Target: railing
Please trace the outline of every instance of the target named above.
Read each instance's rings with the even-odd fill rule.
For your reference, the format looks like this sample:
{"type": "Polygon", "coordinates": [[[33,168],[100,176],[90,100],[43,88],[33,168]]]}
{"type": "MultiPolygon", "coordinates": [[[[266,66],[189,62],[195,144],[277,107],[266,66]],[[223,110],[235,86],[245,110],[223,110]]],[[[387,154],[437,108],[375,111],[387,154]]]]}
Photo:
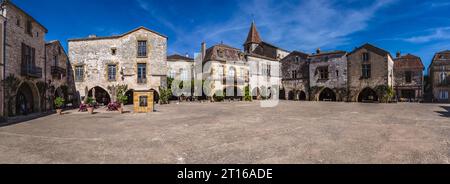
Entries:
{"type": "Polygon", "coordinates": [[[59,77],[61,74],[65,76],[66,74],[66,69],[61,67],[56,66],[52,66],[51,68],[51,72],[52,76],[54,76],[59,77]]]}
{"type": "Polygon", "coordinates": [[[42,68],[34,66],[28,65],[22,65],[21,70],[21,74],[24,76],[35,78],[41,78],[42,76],[42,68]]]}

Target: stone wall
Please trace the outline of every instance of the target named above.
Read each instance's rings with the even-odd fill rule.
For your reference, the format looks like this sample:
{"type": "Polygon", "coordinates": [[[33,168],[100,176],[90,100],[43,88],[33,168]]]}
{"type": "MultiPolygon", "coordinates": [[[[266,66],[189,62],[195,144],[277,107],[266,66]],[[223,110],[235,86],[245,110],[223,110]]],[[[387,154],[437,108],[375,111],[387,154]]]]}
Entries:
{"type": "Polygon", "coordinates": [[[402,90],[413,90],[415,93],[415,98],[418,99],[423,98],[423,77],[424,79],[423,71],[419,69],[400,68],[396,68],[394,72],[395,80],[395,87],[396,93],[399,98],[403,95],[401,94],[402,90]],[[411,72],[412,78],[411,82],[407,82],[406,79],[406,72],[411,72]]]}
{"type": "Polygon", "coordinates": [[[281,60],[282,86],[282,90],[280,90],[286,94],[280,94],[282,99],[291,100],[300,100],[299,96],[301,92],[305,92],[305,98],[309,100],[309,64],[306,57],[302,57],[296,54],[292,54],[287,56],[281,60]],[[293,75],[294,71],[298,73],[296,79],[293,75]],[[298,57],[298,61],[296,61],[296,57],[298,57]]]}
{"type": "Polygon", "coordinates": [[[436,63],[437,64],[432,64],[430,70],[430,75],[432,82],[433,96],[435,101],[440,102],[450,102],[450,100],[448,99],[441,99],[440,96],[440,92],[448,92],[450,95],[450,58],[449,61],[436,63]],[[447,78],[447,83],[445,84],[440,83],[440,78],[443,73],[447,78]]]}
{"type": "MultiPolygon", "coordinates": [[[[26,77],[21,74],[22,52],[22,43],[23,43],[35,49],[35,63],[36,67],[45,68],[45,40],[44,40],[47,30],[39,24],[31,17],[10,3],[8,3],[3,6],[4,13],[7,19],[5,44],[6,44],[5,53],[5,67],[6,69],[5,76],[13,75],[22,82],[19,86],[26,85],[31,89],[33,99],[27,104],[31,106],[34,112],[39,112],[44,110],[43,104],[42,99],[43,100],[37,87],[37,83],[45,83],[44,75],[37,78],[26,77]],[[26,33],[26,24],[29,19],[32,25],[31,34],[26,33]]],[[[16,101],[15,97],[19,89],[12,89],[13,93],[9,102],[8,109],[8,116],[12,116],[17,114],[16,109],[16,101]]]]}
{"type": "MultiPolygon", "coordinates": [[[[333,58],[325,62],[320,61],[310,62],[309,66],[310,88],[313,89],[323,89],[328,88],[332,90],[336,95],[336,101],[347,101],[347,91],[348,87],[347,84],[348,80],[347,75],[347,58],[344,53],[343,57],[333,58]],[[324,80],[320,79],[320,74],[318,71],[319,68],[328,68],[328,79],[324,80]]],[[[323,90],[311,90],[311,100],[318,101],[320,94],[323,90]]]]}
{"type": "Polygon", "coordinates": [[[275,90],[277,90],[281,89],[281,78],[282,80],[281,72],[281,65],[279,61],[275,61],[256,57],[249,56],[248,55],[247,60],[249,66],[250,74],[250,82],[249,80],[250,89],[254,90],[255,89],[259,88],[260,90],[264,88],[279,88],[275,90]],[[269,76],[265,76],[263,72],[265,66],[266,67],[270,65],[271,67],[271,75],[269,76]]]}
{"type": "Polygon", "coordinates": [[[393,62],[392,58],[388,55],[380,55],[365,48],[361,48],[348,55],[348,67],[349,97],[349,101],[356,102],[358,101],[358,97],[362,90],[366,88],[370,88],[374,91],[380,85],[393,87],[393,62]],[[371,78],[367,79],[362,79],[362,63],[363,65],[362,57],[362,53],[369,52],[370,57],[369,61],[364,63],[371,64],[371,78]]]}
{"type": "Polygon", "coordinates": [[[2,82],[4,78],[4,37],[4,23],[6,20],[4,16],[0,14],[0,123],[3,119],[4,121],[4,106],[5,104],[3,87],[2,82]]]}
{"type": "Polygon", "coordinates": [[[107,91],[107,86],[128,84],[128,89],[139,90],[148,90],[152,89],[158,92],[160,87],[166,87],[167,79],[167,38],[144,28],[139,28],[122,36],[101,38],[87,39],[69,40],[69,57],[73,69],[77,66],[84,66],[84,81],[76,81],[76,88],[81,97],[87,96],[85,88],[91,89],[97,86],[102,88],[107,91]],[[146,83],[141,84],[137,82],[137,64],[146,64],[147,68],[147,79],[146,83]],[[147,41],[147,57],[141,58],[137,56],[137,43],[142,40],[147,41]],[[117,67],[117,77],[116,81],[109,81],[107,74],[107,66],[114,63],[117,67]],[[112,52],[112,49],[115,49],[115,56],[112,52]]]}

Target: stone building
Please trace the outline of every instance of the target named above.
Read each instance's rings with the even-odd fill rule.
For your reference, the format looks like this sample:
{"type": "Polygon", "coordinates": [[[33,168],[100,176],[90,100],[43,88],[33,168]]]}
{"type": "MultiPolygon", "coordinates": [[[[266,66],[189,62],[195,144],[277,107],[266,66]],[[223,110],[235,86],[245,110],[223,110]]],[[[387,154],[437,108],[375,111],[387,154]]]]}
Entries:
{"type": "Polygon", "coordinates": [[[310,92],[310,99],[313,101],[347,101],[347,88],[348,90],[347,81],[347,62],[346,51],[337,51],[323,52],[318,49],[316,53],[311,55],[308,57],[309,67],[309,74],[310,82],[309,80],[310,92]]]}
{"type": "Polygon", "coordinates": [[[45,36],[47,29],[26,12],[9,1],[1,1],[0,13],[4,22],[2,26],[4,34],[1,36],[4,48],[1,50],[4,51],[2,59],[2,79],[3,86],[2,93],[3,113],[5,117],[41,112],[46,111],[46,104],[47,80],[44,74],[43,75],[46,62],[45,57],[45,36]]]}
{"type": "Polygon", "coordinates": [[[1,15],[0,16],[0,122],[5,121],[6,119],[4,109],[5,104],[5,100],[4,95],[5,97],[4,91],[4,87],[5,87],[2,82],[4,79],[4,69],[5,71],[4,62],[5,58],[4,57],[4,35],[5,27],[4,27],[6,19],[5,16],[1,15]]]}
{"type": "Polygon", "coordinates": [[[433,99],[433,101],[438,102],[446,102],[446,103],[450,102],[449,98],[450,88],[450,50],[446,50],[448,51],[443,51],[435,54],[435,55],[429,68],[429,74],[432,87],[433,99]]]}
{"type": "Polygon", "coordinates": [[[261,38],[254,22],[252,22],[248,36],[244,44],[244,51],[246,55],[246,59],[248,63],[250,72],[250,82],[249,80],[250,89],[252,89],[252,94],[258,98],[264,97],[269,98],[275,91],[277,94],[282,85],[281,80],[282,79],[281,72],[281,67],[280,60],[287,56],[290,52],[285,50],[263,41],[261,38]]]}
{"type": "Polygon", "coordinates": [[[395,89],[398,101],[407,101],[412,102],[419,101],[423,100],[424,90],[424,77],[423,72],[425,68],[420,57],[409,54],[402,56],[399,52],[394,60],[394,67],[395,89]]]}
{"type": "MultiPolygon", "coordinates": [[[[247,62],[245,58],[245,54],[238,49],[224,44],[218,44],[206,49],[206,44],[202,42],[202,67],[203,71],[202,74],[202,78],[210,81],[209,87],[210,91],[204,91],[204,94],[209,97],[226,95],[227,98],[235,98],[239,99],[243,97],[245,88],[248,84],[249,80],[249,68],[247,62]]],[[[199,72],[196,73],[200,74],[199,72]]]]}
{"type": "Polygon", "coordinates": [[[297,100],[304,101],[309,99],[309,67],[308,56],[310,55],[297,51],[293,51],[287,56],[281,60],[282,82],[282,87],[280,91],[280,99],[291,100],[297,100]]]}
{"type": "Polygon", "coordinates": [[[365,44],[357,48],[347,55],[348,65],[348,69],[349,101],[354,102],[380,102],[386,93],[387,88],[393,89],[394,83],[394,63],[393,58],[390,53],[384,50],[370,44],[365,44]]]}
{"type": "Polygon", "coordinates": [[[167,57],[168,69],[168,71],[167,76],[173,79],[179,80],[188,81],[192,80],[194,75],[194,59],[189,57],[190,56],[183,56],[176,54],[167,57]]]}
{"type": "Polygon", "coordinates": [[[94,98],[101,104],[106,104],[115,100],[114,90],[114,86],[123,85],[128,85],[129,90],[126,95],[129,97],[129,103],[133,103],[133,90],[150,90],[154,91],[156,103],[159,98],[159,87],[167,87],[167,37],[161,34],[144,27],[140,27],[126,33],[115,36],[99,37],[92,35],[87,38],[75,39],[70,39],[68,43],[69,47],[69,58],[71,62],[75,77],[75,81],[77,92],[83,100],[87,95],[94,98]]]}
{"type": "Polygon", "coordinates": [[[71,66],[67,55],[64,49],[59,41],[51,41],[46,44],[46,56],[47,61],[45,67],[45,77],[50,88],[47,100],[49,100],[48,104],[50,109],[54,108],[53,107],[53,101],[55,97],[60,97],[64,98],[66,103],[73,106],[79,103],[79,99],[76,97],[75,92],[76,92],[74,80],[71,70],[71,66]]]}

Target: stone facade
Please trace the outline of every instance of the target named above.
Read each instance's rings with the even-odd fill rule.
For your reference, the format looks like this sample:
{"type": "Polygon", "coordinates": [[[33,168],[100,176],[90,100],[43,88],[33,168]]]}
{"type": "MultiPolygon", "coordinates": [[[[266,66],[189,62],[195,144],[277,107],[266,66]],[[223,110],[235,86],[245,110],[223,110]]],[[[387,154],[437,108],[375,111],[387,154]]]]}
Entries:
{"type": "MultiPolygon", "coordinates": [[[[240,98],[244,96],[244,92],[245,88],[249,84],[248,82],[249,68],[243,52],[236,48],[231,47],[224,44],[220,44],[211,47],[207,49],[203,52],[204,54],[202,65],[202,78],[210,81],[209,91],[204,91],[205,95],[209,97],[213,97],[215,95],[220,96],[224,95],[223,92],[225,92],[227,98],[240,98]]],[[[202,49],[206,48],[206,44],[202,44],[202,49]]]]}
{"type": "Polygon", "coordinates": [[[442,52],[436,53],[431,64],[429,68],[429,73],[432,87],[433,97],[433,101],[438,102],[446,102],[446,103],[450,102],[449,96],[450,90],[450,51],[444,51],[442,52]]]}
{"type": "Polygon", "coordinates": [[[9,1],[3,1],[1,4],[1,14],[6,18],[7,22],[4,30],[6,36],[1,40],[5,42],[5,53],[3,81],[8,87],[5,87],[3,93],[5,97],[4,116],[10,116],[21,115],[46,111],[46,102],[45,98],[47,82],[43,74],[46,62],[45,57],[45,35],[48,30],[27,13],[9,1]]]}
{"type": "Polygon", "coordinates": [[[309,84],[311,91],[311,101],[347,101],[347,88],[348,90],[347,81],[347,61],[346,52],[344,51],[320,52],[320,48],[316,53],[317,54],[310,55],[308,59],[309,63],[309,77],[310,79],[309,84]]]}
{"type": "Polygon", "coordinates": [[[394,62],[392,57],[389,52],[386,51],[369,44],[365,44],[348,54],[347,58],[348,62],[349,101],[354,102],[379,101],[382,99],[382,94],[376,89],[380,89],[383,87],[393,88],[394,84],[394,62]]]}
{"type": "Polygon", "coordinates": [[[296,51],[294,51],[281,60],[282,82],[282,88],[280,91],[280,99],[291,100],[307,100],[310,98],[309,91],[309,69],[308,54],[303,53],[296,51]]]}
{"type": "Polygon", "coordinates": [[[79,100],[75,94],[75,85],[71,69],[70,63],[68,57],[61,44],[60,41],[51,41],[46,44],[46,53],[47,63],[44,70],[45,77],[50,85],[49,95],[47,93],[48,99],[47,108],[52,109],[53,107],[53,101],[55,97],[61,97],[65,99],[66,104],[74,106],[79,104],[79,100]]]}
{"type": "Polygon", "coordinates": [[[398,101],[408,101],[412,102],[417,101],[422,101],[424,94],[424,77],[423,72],[425,68],[420,58],[416,56],[409,54],[402,56],[398,52],[397,57],[394,61],[395,62],[394,67],[395,89],[398,101]]]}
{"type": "Polygon", "coordinates": [[[173,79],[178,80],[192,80],[194,76],[194,60],[193,58],[189,58],[189,56],[173,55],[169,56],[168,56],[167,60],[168,64],[168,71],[167,76],[173,79]]]}
{"type": "Polygon", "coordinates": [[[4,69],[5,71],[4,64],[4,28],[6,20],[5,15],[4,17],[1,13],[0,15],[0,122],[4,121],[6,120],[5,115],[4,108],[5,104],[4,93],[4,87],[7,87],[1,84],[4,79],[4,69]]]}
{"type": "Polygon", "coordinates": [[[115,97],[110,94],[109,86],[128,85],[129,91],[138,90],[153,90],[156,96],[155,101],[158,101],[159,87],[167,87],[167,37],[143,27],[138,28],[119,36],[101,37],[91,36],[88,38],[69,40],[69,56],[75,76],[77,92],[82,99],[87,96],[97,97],[100,94],[102,99],[96,99],[104,103],[113,101],[115,97]]]}

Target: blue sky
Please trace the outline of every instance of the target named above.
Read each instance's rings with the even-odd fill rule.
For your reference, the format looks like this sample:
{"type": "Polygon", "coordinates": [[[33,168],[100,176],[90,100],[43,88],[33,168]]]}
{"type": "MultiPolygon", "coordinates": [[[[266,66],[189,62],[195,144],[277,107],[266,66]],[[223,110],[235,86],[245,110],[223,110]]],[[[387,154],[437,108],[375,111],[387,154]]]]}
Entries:
{"type": "Polygon", "coordinates": [[[46,40],[62,40],[65,47],[67,39],[73,38],[86,37],[90,34],[105,36],[120,34],[140,26],[144,26],[168,36],[169,38],[168,53],[188,54],[192,55],[199,50],[201,41],[206,41],[209,46],[222,42],[235,47],[241,48],[249,29],[251,21],[255,20],[263,40],[288,50],[297,50],[310,53],[319,48],[323,50],[350,50],[366,42],[372,43],[389,51],[394,55],[398,51],[415,54],[421,57],[425,65],[428,66],[435,52],[450,49],[450,0],[308,0],[164,0],[38,0],[12,0],[18,5],[28,12],[49,29],[46,40]]]}

